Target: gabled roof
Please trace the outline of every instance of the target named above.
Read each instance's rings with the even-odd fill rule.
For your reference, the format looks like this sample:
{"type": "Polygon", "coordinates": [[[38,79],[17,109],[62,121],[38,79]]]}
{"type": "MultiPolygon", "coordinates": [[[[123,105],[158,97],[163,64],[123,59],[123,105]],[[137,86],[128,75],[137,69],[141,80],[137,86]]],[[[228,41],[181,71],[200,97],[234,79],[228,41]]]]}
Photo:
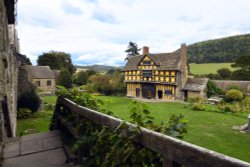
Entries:
{"type": "Polygon", "coordinates": [[[26,66],[28,73],[31,79],[55,79],[55,76],[53,72],[50,68],[49,66],[33,66],[30,65],[26,66]]]}
{"type": "Polygon", "coordinates": [[[155,69],[160,70],[180,70],[180,66],[181,56],[180,51],[175,51],[177,52],[169,53],[149,54],[144,55],[140,55],[132,57],[128,60],[124,68],[125,72],[127,70],[137,70],[137,67],[141,61],[142,61],[145,56],[148,56],[155,64],[156,62],[157,68],[155,69]]]}
{"type": "Polygon", "coordinates": [[[183,90],[196,91],[202,91],[206,89],[207,83],[209,79],[207,78],[188,78],[186,83],[183,89],[183,90]]]}

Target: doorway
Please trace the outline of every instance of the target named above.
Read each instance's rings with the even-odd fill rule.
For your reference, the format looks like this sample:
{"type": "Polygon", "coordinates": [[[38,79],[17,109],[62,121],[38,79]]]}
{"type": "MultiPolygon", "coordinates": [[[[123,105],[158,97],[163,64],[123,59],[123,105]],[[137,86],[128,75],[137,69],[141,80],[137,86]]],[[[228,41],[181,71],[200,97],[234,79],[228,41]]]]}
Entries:
{"type": "Polygon", "coordinates": [[[162,99],[163,98],[163,94],[162,90],[158,90],[158,99],[162,99]]]}
{"type": "Polygon", "coordinates": [[[136,88],[136,97],[140,97],[140,88],[136,88]]]}
{"type": "Polygon", "coordinates": [[[155,98],[156,92],[156,88],[155,84],[142,84],[142,97],[145,98],[149,98],[147,99],[154,98],[155,98]]]}

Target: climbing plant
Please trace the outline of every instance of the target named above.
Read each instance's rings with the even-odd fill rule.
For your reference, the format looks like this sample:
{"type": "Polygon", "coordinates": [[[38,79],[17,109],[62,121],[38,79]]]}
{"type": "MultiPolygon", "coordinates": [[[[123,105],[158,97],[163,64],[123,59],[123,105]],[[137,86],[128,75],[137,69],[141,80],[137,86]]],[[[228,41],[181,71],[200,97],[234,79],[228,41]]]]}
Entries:
{"type": "MultiPolygon", "coordinates": [[[[84,160],[84,165],[87,166],[114,167],[121,166],[146,166],[150,167],[157,166],[161,166],[162,162],[162,157],[157,153],[144,147],[135,141],[140,133],[140,127],[148,128],[174,137],[181,138],[187,131],[187,121],[184,120],[182,115],[177,116],[173,115],[168,122],[164,122],[160,124],[156,124],[145,103],[141,103],[136,101],[133,101],[129,112],[131,120],[136,126],[128,126],[127,122],[123,121],[119,126],[112,130],[107,127],[98,125],[87,119],[82,118],[80,125],[76,125],[77,116],[66,107],[60,110],[60,114],[69,122],[71,126],[77,128],[80,135],[79,140],[74,140],[72,148],[74,152],[80,153],[84,160]]],[[[68,90],[62,87],[59,87],[57,93],[58,96],[66,97],[80,105],[111,115],[115,115],[111,112],[106,110],[101,110],[100,107],[104,103],[101,101],[96,99],[86,92],[81,92],[76,89],[72,89],[68,90]]]]}

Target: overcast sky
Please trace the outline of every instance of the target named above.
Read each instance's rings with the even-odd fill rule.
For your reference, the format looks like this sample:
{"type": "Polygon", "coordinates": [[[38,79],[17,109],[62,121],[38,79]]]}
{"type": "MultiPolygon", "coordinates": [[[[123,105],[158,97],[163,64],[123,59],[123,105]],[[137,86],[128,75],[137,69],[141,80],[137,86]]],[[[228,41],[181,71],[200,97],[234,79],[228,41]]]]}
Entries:
{"type": "Polygon", "coordinates": [[[125,53],[129,41],[136,42],[139,47],[150,46],[150,53],[171,52],[178,49],[181,43],[191,44],[201,41],[234,35],[245,34],[250,32],[250,1],[248,0],[179,0],[18,0],[18,26],[17,24],[21,47],[21,53],[27,55],[31,60],[33,64],[36,64],[37,57],[41,54],[52,50],[70,53],[74,64],[81,65],[99,64],[108,65],[124,65],[125,53]]]}

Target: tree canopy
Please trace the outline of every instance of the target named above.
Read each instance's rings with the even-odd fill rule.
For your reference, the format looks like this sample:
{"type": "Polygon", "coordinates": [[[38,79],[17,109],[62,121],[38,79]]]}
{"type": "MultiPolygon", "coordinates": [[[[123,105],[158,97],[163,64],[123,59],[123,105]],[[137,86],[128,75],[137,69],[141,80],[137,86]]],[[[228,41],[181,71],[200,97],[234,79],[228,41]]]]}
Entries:
{"type": "Polygon", "coordinates": [[[72,74],[74,73],[76,69],[72,63],[71,59],[71,55],[63,52],[51,51],[47,53],[44,53],[38,57],[37,64],[43,66],[51,66],[49,67],[53,70],[59,70],[66,69],[72,74]]]}
{"type": "Polygon", "coordinates": [[[239,69],[235,71],[232,74],[232,79],[237,80],[250,80],[250,56],[243,56],[239,58],[234,62],[236,63],[232,64],[232,67],[237,68],[239,69]]]}
{"type": "Polygon", "coordinates": [[[233,62],[240,57],[244,56],[245,55],[250,56],[250,34],[244,34],[246,35],[233,36],[225,38],[218,39],[200,42],[193,44],[189,45],[188,48],[188,53],[187,55],[189,64],[190,63],[216,63],[229,62],[233,62]]]}
{"type": "Polygon", "coordinates": [[[66,88],[72,88],[73,80],[72,81],[72,76],[68,70],[66,69],[62,69],[64,70],[61,70],[56,82],[56,84],[60,86],[64,86],[66,88]]]}
{"type": "Polygon", "coordinates": [[[127,60],[131,57],[134,56],[139,55],[139,51],[141,50],[136,43],[130,41],[126,50],[124,51],[127,53],[127,57],[124,59],[127,60]]]}

